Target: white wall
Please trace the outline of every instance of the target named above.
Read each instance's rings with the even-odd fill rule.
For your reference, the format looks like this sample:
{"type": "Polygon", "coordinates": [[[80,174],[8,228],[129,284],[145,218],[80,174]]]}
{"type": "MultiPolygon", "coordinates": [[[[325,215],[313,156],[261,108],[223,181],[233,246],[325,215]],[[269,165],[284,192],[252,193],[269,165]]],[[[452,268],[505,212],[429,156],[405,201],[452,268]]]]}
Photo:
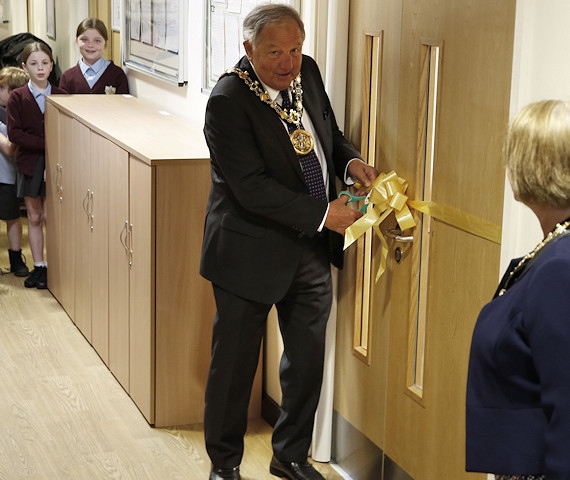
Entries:
{"type": "MultiPolygon", "coordinates": [[[[568,59],[568,49],[570,45],[570,31],[566,22],[570,16],[570,3],[566,0],[518,0],[516,21],[511,102],[511,116],[526,104],[543,99],[550,98],[570,99],[570,63],[568,59]]],[[[501,254],[501,274],[505,270],[510,259],[526,254],[539,242],[543,235],[536,217],[528,208],[514,200],[511,189],[507,182],[505,194],[502,247],[501,254]]]]}
{"type": "MultiPolygon", "coordinates": [[[[88,16],[88,0],[54,0],[56,25],[55,26],[55,39],[48,38],[46,33],[47,29],[46,18],[46,0],[29,0],[31,24],[29,26],[29,31],[49,44],[53,51],[54,59],[58,69],[62,71],[76,63],[79,57],[79,53],[75,43],[75,34],[78,23],[88,16]]],[[[24,0],[12,0],[12,3],[22,3],[24,0]]]]}
{"type": "Polygon", "coordinates": [[[9,2],[4,1],[4,17],[5,23],[0,24],[0,39],[3,39],[15,34],[29,31],[28,30],[27,19],[27,6],[25,2],[19,1],[15,9],[13,2],[15,1],[9,2]]]}

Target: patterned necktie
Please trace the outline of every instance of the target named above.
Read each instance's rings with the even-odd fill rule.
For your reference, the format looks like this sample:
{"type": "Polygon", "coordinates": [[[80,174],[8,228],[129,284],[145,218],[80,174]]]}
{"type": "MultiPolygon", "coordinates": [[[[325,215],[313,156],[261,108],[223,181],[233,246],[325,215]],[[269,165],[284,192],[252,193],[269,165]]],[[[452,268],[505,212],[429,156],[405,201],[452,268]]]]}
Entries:
{"type": "MultiPolygon", "coordinates": [[[[299,160],[310,195],[320,199],[327,200],[327,196],[323,178],[323,174],[321,166],[314,149],[314,147],[307,155],[298,155],[299,160]]],[[[290,96],[288,90],[284,90],[280,92],[283,99],[282,104],[282,108],[286,110],[291,108],[290,96]]],[[[289,133],[291,133],[297,129],[297,125],[287,122],[286,122],[289,133]]],[[[299,124],[299,128],[303,129],[302,124],[299,124]]]]}

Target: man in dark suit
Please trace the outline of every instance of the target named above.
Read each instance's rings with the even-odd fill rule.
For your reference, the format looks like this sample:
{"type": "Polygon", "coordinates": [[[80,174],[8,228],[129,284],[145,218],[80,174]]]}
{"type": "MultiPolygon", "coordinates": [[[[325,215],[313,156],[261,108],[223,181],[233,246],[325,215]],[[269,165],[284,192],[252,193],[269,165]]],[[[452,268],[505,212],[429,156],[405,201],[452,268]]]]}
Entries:
{"type": "Polygon", "coordinates": [[[282,393],[281,413],[274,428],[272,443],[274,454],[269,468],[272,475],[292,479],[323,479],[307,460],[322,380],[326,329],[332,298],[330,263],[342,268],[342,234],[362,213],[346,206],[349,197],[336,198],[335,174],[349,185],[357,181],[368,187],[378,172],[361,160],[358,152],[344,137],[338,127],[316,63],[302,53],[304,26],[297,12],[286,4],[258,5],[244,20],[244,45],[247,55],[218,81],[210,96],[206,111],[204,134],[210,150],[212,183],[206,217],[201,266],[201,274],[213,284],[217,312],[214,323],[211,365],[206,392],[205,427],[206,446],[212,462],[210,480],[240,479],[239,467],[243,453],[243,439],[247,426],[248,405],[268,313],[275,303],[285,350],[279,367],[282,393]]]}

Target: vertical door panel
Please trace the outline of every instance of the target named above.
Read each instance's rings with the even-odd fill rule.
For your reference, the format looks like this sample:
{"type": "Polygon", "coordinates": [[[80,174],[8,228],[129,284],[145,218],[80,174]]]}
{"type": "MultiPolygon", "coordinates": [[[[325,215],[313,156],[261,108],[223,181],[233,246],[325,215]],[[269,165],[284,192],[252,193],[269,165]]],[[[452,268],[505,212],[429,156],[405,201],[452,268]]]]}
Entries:
{"type": "Polygon", "coordinates": [[[90,213],[92,198],[91,172],[90,165],[91,160],[90,133],[89,128],[76,120],[72,120],[73,156],[76,167],[74,172],[73,211],[75,228],[73,236],[75,245],[73,262],[75,283],[75,314],[74,321],[87,340],[91,343],[91,279],[92,219],[90,213]]]}
{"type": "MultiPolygon", "coordinates": [[[[456,225],[414,212],[418,225],[406,234],[415,236],[412,244],[405,246],[390,239],[387,270],[371,290],[370,317],[373,331],[370,348],[373,353],[369,366],[350,355],[351,320],[354,315],[354,280],[358,274],[354,250],[347,253],[347,268],[342,272],[339,308],[339,337],[335,410],[385,455],[384,464],[395,465],[416,480],[443,478],[485,478],[464,472],[465,418],[465,388],[471,332],[479,310],[492,294],[498,274],[500,246],[491,240],[475,236],[456,225]],[[394,260],[398,246],[403,254],[400,264],[394,260]]],[[[414,200],[430,200],[500,226],[501,222],[504,176],[501,161],[501,141],[508,118],[515,9],[515,1],[431,0],[366,1],[351,4],[351,30],[348,133],[352,139],[360,137],[359,118],[363,110],[358,100],[367,94],[361,90],[363,30],[382,30],[384,43],[375,165],[386,173],[394,170],[411,183],[407,195],[414,200]]],[[[373,272],[377,269],[379,248],[373,249],[373,272]]],[[[381,230],[395,226],[394,220],[387,219],[381,230]]],[[[394,470],[389,469],[382,479],[391,480],[394,470]]]]}
{"type": "Polygon", "coordinates": [[[130,257],[128,244],[129,240],[129,179],[128,152],[113,144],[109,152],[109,177],[108,181],[109,203],[109,228],[108,232],[109,254],[109,367],[125,390],[129,392],[129,265],[130,257]]]}
{"type": "Polygon", "coordinates": [[[109,163],[114,161],[113,154],[115,145],[97,133],[91,131],[91,184],[92,194],[91,211],[92,219],[91,234],[93,243],[91,261],[92,275],[91,279],[92,299],[92,345],[105,363],[109,365],[109,276],[109,223],[108,219],[109,207],[109,172],[109,163]]]}
{"type": "Polygon", "coordinates": [[[130,287],[129,298],[130,333],[129,354],[130,358],[129,393],[149,423],[154,423],[154,282],[153,259],[154,235],[152,231],[153,205],[152,166],[132,156],[129,162],[129,221],[131,230],[129,244],[132,251],[129,283],[130,287]]]}

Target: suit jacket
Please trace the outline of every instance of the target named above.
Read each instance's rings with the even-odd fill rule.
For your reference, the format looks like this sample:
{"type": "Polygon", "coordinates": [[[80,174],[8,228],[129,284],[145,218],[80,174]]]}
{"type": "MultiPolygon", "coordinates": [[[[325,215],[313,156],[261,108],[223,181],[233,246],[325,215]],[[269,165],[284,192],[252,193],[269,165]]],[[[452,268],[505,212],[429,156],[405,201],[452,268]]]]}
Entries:
{"type": "MultiPolygon", "coordinates": [[[[200,271],[205,278],[225,289],[245,298],[266,303],[276,303],[288,289],[296,271],[297,261],[305,243],[316,234],[327,210],[327,201],[317,199],[309,195],[298,159],[282,121],[276,112],[268,105],[262,102],[237,75],[226,75],[221,78],[210,94],[205,117],[204,134],[210,150],[212,183],[207,209],[200,271]]],[[[336,198],[335,173],[343,175],[348,161],[361,156],[351,143],[347,141],[338,127],[316,63],[312,58],[304,56],[301,69],[304,107],[309,114],[324,151],[329,173],[329,200],[336,198]]],[[[342,236],[326,230],[323,234],[330,236],[332,263],[342,268],[342,236]]],[[[248,71],[253,81],[257,78],[247,58],[243,57],[237,65],[241,70],[248,71]]]]}
{"type": "MultiPolygon", "coordinates": [[[[570,480],[570,236],[566,236],[545,247],[523,276],[501,296],[497,296],[482,309],[473,333],[467,385],[466,470],[502,474],[545,474],[548,480],[570,480]]],[[[502,282],[517,262],[513,261],[502,282]]]]}
{"type": "MultiPolygon", "coordinates": [[[[12,91],[7,102],[7,119],[8,137],[16,146],[15,156],[17,168],[20,173],[31,176],[33,175],[37,159],[45,153],[44,115],[41,111],[27,84],[12,91]]],[[[66,92],[52,85],[51,94],[65,94],[66,92]]]]}
{"type": "Polygon", "coordinates": [[[110,86],[115,87],[117,94],[128,94],[129,90],[128,81],[125,72],[118,66],[111,62],[96,83],[90,88],[78,64],[70,68],[63,73],[58,86],[70,94],[105,94],[105,87],[110,86]]]}

